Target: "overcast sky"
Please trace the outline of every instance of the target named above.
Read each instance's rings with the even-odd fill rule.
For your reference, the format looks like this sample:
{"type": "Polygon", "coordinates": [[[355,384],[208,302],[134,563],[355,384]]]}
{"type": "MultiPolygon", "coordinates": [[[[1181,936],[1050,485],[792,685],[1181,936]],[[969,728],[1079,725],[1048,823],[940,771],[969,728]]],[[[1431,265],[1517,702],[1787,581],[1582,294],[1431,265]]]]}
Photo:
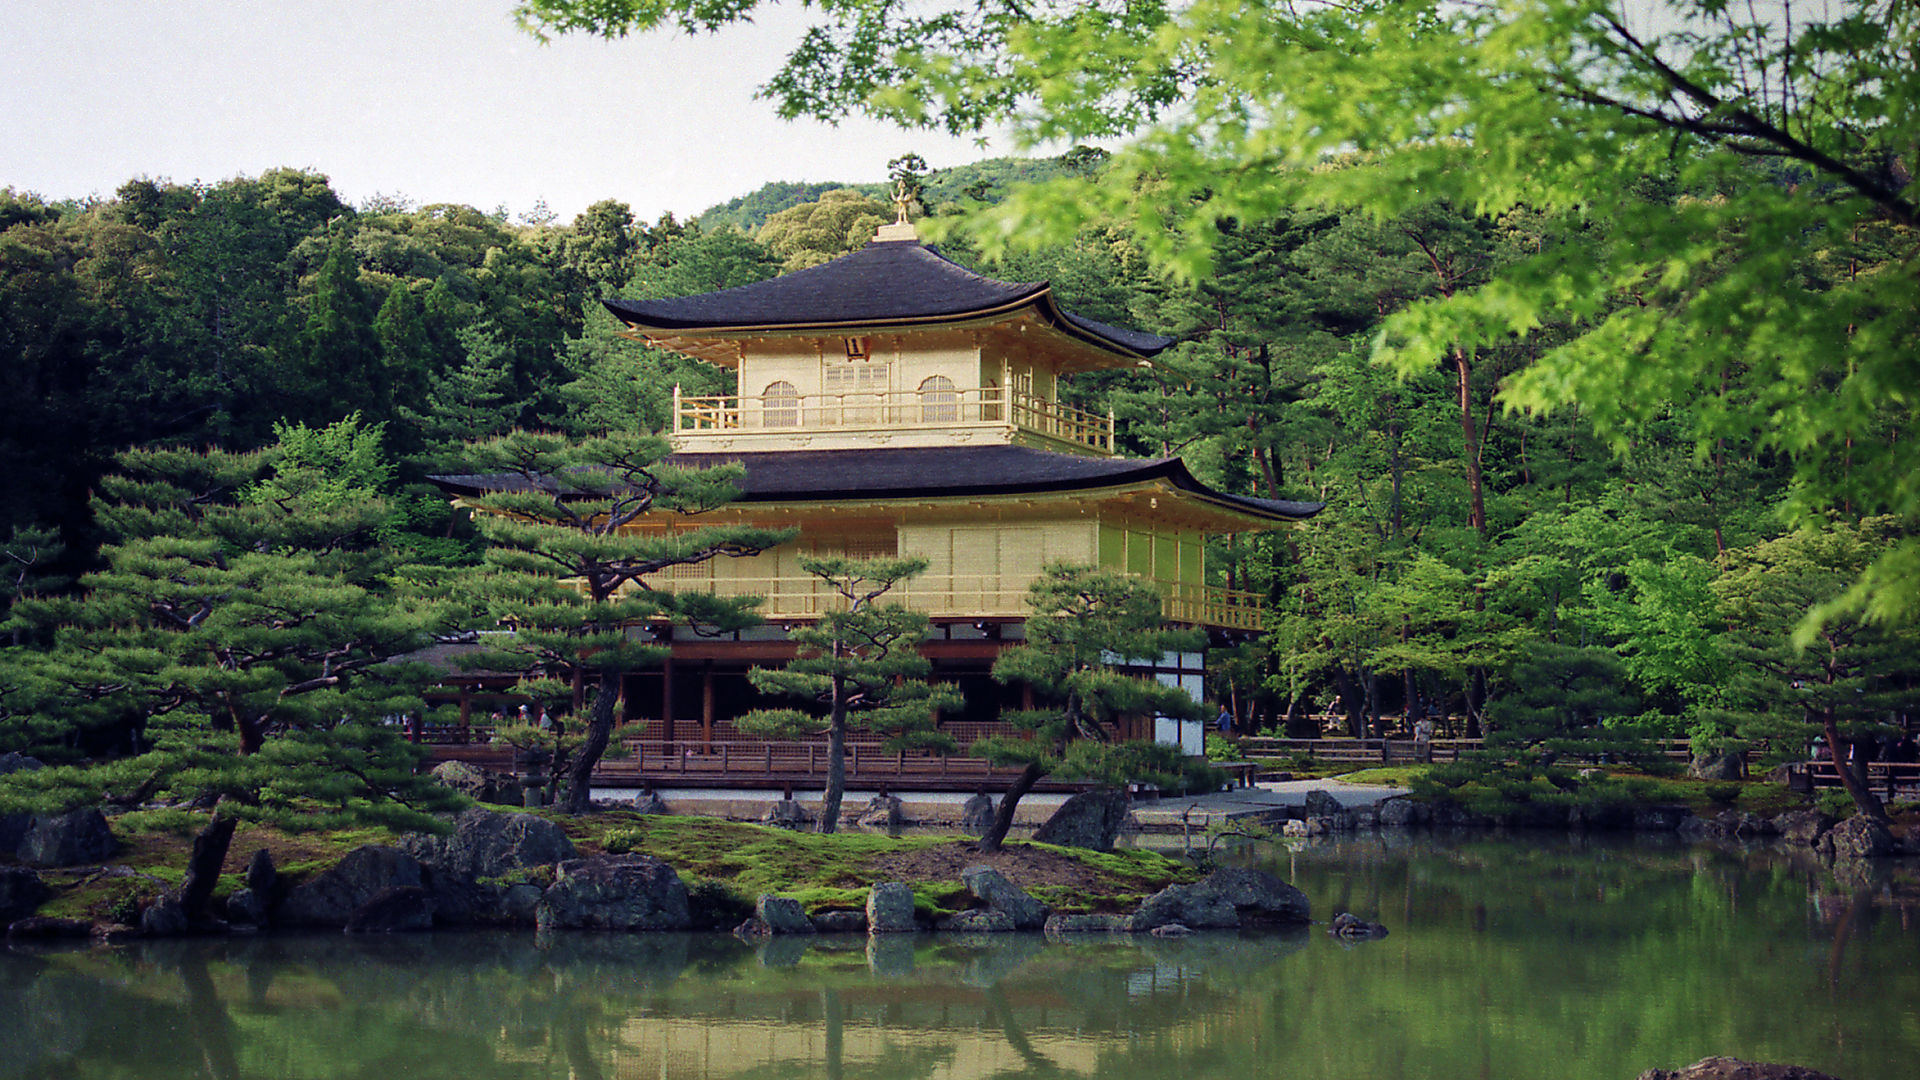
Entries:
{"type": "Polygon", "coordinates": [[[540,199],[565,221],[599,198],[622,198],[646,221],[669,209],[683,218],[771,181],[884,180],[886,160],[912,149],[938,169],[1011,151],[861,122],[833,126],[778,121],[770,103],[753,98],[799,30],[796,12],[700,39],[657,34],[615,42],[570,37],[545,46],[516,29],[505,0],[9,0],[0,54],[0,186],[56,198],[107,195],[132,176],[213,181],[285,165],[322,171],[349,203],[378,193],[525,213],[540,199]]]}

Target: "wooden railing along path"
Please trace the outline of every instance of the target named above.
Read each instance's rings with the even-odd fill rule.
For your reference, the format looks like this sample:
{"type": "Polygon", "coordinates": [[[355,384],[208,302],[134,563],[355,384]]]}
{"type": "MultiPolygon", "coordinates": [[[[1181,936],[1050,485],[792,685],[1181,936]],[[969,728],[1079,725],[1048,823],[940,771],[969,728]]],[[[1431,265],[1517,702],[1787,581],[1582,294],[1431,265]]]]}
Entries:
{"type": "MultiPolygon", "coordinates": [[[[1416,760],[1417,743],[1413,739],[1342,738],[1298,739],[1251,736],[1237,740],[1242,752],[1252,758],[1284,758],[1300,755],[1309,755],[1321,761],[1343,763],[1411,762],[1416,760]]],[[[1432,739],[1432,761],[1449,762],[1458,760],[1463,753],[1482,749],[1484,739],[1432,739]]],[[[1688,741],[1684,739],[1656,740],[1667,757],[1677,760],[1688,760],[1690,753],[1688,741]]]]}

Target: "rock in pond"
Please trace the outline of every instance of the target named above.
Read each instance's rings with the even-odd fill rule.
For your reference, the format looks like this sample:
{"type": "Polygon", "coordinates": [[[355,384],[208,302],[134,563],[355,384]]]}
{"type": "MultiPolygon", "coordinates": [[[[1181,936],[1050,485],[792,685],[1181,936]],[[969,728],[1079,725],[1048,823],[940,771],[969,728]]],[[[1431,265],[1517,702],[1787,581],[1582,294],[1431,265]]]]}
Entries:
{"type": "Polygon", "coordinates": [[[856,817],[856,824],[861,828],[885,831],[899,830],[904,824],[904,805],[899,798],[887,795],[875,795],[856,817]]]}
{"type": "Polygon", "coordinates": [[[1129,800],[1126,790],[1115,788],[1106,788],[1076,794],[1067,799],[1035,833],[1034,840],[1038,842],[1107,852],[1112,850],[1116,839],[1127,821],[1129,800]]]}
{"type": "Polygon", "coordinates": [[[354,911],[345,924],[346,933],[385,933],[426,931],[432,929],[434,918],[433,895],[422,887],[398,887],[382,890],[354,911]]]}
{"type": "Polygon", "coordinates": [[[869,894],[866,909],[866,919],[869,932],[875,934],[910,932],[917,930],[914,897],[911,887],[899,882],[886,882],[874,885],[869,894]]]}
{"type": "Polygon", "coordinates": [[[1310,905],[1304,894],[1288,883],[1258,870],[1237,867],[1218,870],[1196,883],[1170,886],[1148,898],[1132,917],[1131,928],[1139,933],[1159,926],[1177,922],[1193,929],[1217,929],[1301,924],[1309,920],[1310,905]]]}
{"type": "Polygon", "coordinates": [[[1388,935],[1388,929],[1381,924],[1370,922],[1348,912],[1342,912],[1333,918],[1328,931],[1330,935],[1350,940],[1365,940],[1383,938],[1388,935]]]}
{"type": "Polygon", "coordinates": [[[277,913],[279,920],[288,924],[344,927],[355,911],[384,890],[403,887],[424,887],[421,865],[414,857],[396,848],[368,845],[350,852],[338,865],[291,891],[277,913]]]}
{"type": "Polygon", "coordinates": [[[545,927],[640,931],[688,929],[691,925],[686,888],[670,865],[652,856],[630,854],[570,860],[558,864],[555,883],[546,890],[540,902],[539,923],[545,927]]]}
{"type": "Polygon", "coordinates": [[[1856,815],[1835,825],[1819,838],[1817,849],[1823,856],[1834,858],[1870,858],[1891,855],[1896,849],[1894,838],[1884,824],[1860,814],[1856,815]]]}
{"type": "Polygon", "coordinates": [[[22,867],[0,867],[0,926],[33,914],[51,895],[51,890],[35,872],[22,867]]]}
{"type": "Polygon", "coordinates": [[[817,930],[797,899],[770,894],[762,894],[756,899],[755,918],[766,927],[770,934],[813,934],[817,930]]]}
{"type": "Polygon", "coordinates": [[[990,910],[1006,914],[1016,930],[1038,930],[1044,927],[1051,910],[1014,884],[998,871],[986,865],[973,865],[961,870],[961,880],[971,893],[990,910]]]}

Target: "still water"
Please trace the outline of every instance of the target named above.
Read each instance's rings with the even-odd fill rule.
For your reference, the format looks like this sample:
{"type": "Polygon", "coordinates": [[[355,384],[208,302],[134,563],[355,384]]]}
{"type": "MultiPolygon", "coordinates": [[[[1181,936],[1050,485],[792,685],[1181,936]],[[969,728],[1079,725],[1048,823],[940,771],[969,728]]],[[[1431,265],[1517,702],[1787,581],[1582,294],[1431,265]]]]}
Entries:
{"type": "Polygon", "coordinates": [[[1847,880],[1771,851],[1532,838],[1340,842],[1246,849],[1235,858],[1287,876],[1307,892],[1319,920],[1345,909],[1389,925],[1386,940],[1344,945],[1317,927],[1290,935],[1212,934],[1181,940],[912,937],[783,939],[755,947],[721,935],[561,936],[543,949],[530,934],[451,933],[369,941],[326,935],[0,952],[0,1077],[625,1078],[758,1080],[1034,1077],[1203,1080],[1231,1078],[1629,1080],[1648,1066],[1684,1064],[1714,1053],[1809,1064],[1848,1080],[1909,1080],[1920,1075],[1920,893],[1908,869],[1847,880]]]}

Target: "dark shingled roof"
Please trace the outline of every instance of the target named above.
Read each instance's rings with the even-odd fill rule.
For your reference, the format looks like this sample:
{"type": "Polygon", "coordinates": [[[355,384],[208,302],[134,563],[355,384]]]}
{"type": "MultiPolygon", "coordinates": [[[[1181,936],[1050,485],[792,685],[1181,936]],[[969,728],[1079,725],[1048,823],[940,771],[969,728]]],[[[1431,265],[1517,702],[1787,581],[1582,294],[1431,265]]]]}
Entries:
{"type": "MultiPolygon", "coordinates": [[[[1017,446],[991,446],[673,454],[671,462],[696,468],[739,462],[746,470],[740,485],[743,502],[845,501],[1063,492],[1162,480],[1225,507],[1275,521],[1303,520],[1318,513],[1325,504],[1235,496],[1215,491],[1194,478],[1178,458],[1136,459],[1101,458],[1058,453],[1017,446]]],[[[431,476],[430,480],[455,496],[524,488],[525,481],[513,474],[431,476]]]]}
{"type": "Polygon", "coordinates": [[[1168,337],[1111,326],[1060,310],[1047,283],[1008,283],[985,277],[949,261],[930,248],[913,241],[877,241],[833,261],[760,282],[704,294],[660,300],[607,300],[604,305],[619,319],[637,328],[664,333],[761,329],[903,326],[958,321],[1031,305],[1045,320],[1067,333],[1114,352],[1144,357],[1160,352],[1173,342],[1168,337]]]}

